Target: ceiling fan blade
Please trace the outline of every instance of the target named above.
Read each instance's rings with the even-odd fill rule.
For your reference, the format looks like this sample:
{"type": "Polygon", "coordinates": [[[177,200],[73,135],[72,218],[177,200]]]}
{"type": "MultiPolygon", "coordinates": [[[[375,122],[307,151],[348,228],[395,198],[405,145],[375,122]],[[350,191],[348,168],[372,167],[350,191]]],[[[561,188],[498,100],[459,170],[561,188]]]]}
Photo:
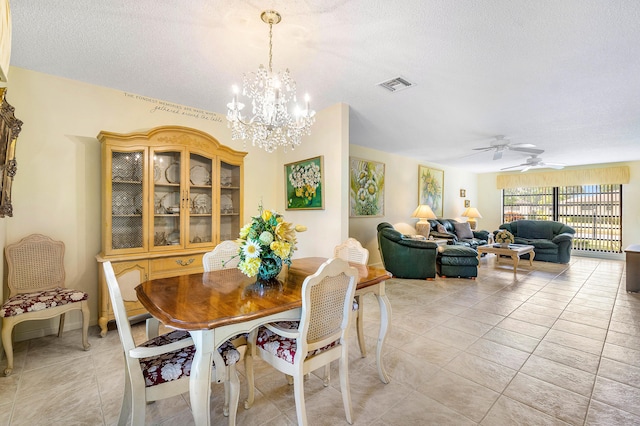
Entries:
{"type": "Polygon", "coordinates": [[[475,148],[472,150],[477,150],[488,151],[494,148],[492,147],[483,147],[479,148],[475,148]]]}
{"type": "Polygon", "coordinates": [[[562,169],[566,166],[564,164],[556,163],[545,163],[545,166],[556,169],[562,169]]]}
{"type": "Polygon", "coordinates": [[[520,171],[523,173],[527,171],[533,167],[530,165],[529,165],[525,167],[520,171]]]}
{"type": "Polygon", "coordinates": [[[531,154],[541,154],[545,151],[541,149],[530,148],[522,147],[512,147],[514,146],[510,147],[510,150],[515,151],[521,152],[525,152],[531,154]]]}
{"type": "Polygon", "coordinates": [[[514,144],[510,144],[511,147],[528,148],[535,148],[536,146],[536,145],[528,143],[518,143],[514,144]]]}
{"type": "Polygon", "coordinates": [[[493,160],[497,160],[501,159],[503,155],[503,151],[501,150],[496,150],[493,156],[493,160]]]}
{"type": "Polygon", "coordinates": [[[520,165],[511,166],[499,169],[502,170],[506,170],[518,168],[524,166],[524,164],[518,164],[520,165]]]}

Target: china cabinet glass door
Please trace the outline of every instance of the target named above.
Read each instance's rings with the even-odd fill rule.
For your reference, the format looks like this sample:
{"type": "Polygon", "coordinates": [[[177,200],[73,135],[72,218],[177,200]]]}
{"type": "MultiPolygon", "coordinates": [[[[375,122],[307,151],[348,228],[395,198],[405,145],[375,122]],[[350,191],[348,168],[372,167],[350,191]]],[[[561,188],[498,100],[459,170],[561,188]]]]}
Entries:
{"type": "Polygon", "coordinates": [[[189,214],[188,227],[189,231],[188,241],[188,245],[195,246],[202,244],[210,245],[213,240],[213,209],[212,176],[214,176],[214,164],[212,158],[194,153],[189,153],[189,189],[188,210],[189,214]]]}
{"type": "Polygon", "coordinates": [[[114,150],[110,152],[111,157],[111,248],[114,250],[144,248],[143,236],[143,190],[144,150],[126,151],[118,151],[114,150]]]}
{"type": "Polygon", "coordinates": [[[237,239],[240,228],[240,167],[236,165],[231,164],[221,161],[220,166],[220,241],[237,239]]]}
{"type": "Polygon", "coordinates": [[[153,188],[152,192],[154,197],[153,206],[153,248],[171,248],[182,244],[181,217],[185,208],[184,193],[182,186],[182,151],[161,151],[155,150],[152,155],[153,163],[153,188]]]}

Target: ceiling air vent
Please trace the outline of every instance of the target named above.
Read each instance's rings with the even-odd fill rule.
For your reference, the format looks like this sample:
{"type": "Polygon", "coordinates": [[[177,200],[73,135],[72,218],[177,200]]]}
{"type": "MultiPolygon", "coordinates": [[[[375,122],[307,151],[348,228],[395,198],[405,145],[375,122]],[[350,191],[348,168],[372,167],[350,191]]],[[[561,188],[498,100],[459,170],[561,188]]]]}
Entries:
{"type": "Polygon", "coordinates": [[[393,93],[415,86],[415,83],[410,82],[406,78],[402,77],[398,77],[379,83],[377,85],[393,93]]]}

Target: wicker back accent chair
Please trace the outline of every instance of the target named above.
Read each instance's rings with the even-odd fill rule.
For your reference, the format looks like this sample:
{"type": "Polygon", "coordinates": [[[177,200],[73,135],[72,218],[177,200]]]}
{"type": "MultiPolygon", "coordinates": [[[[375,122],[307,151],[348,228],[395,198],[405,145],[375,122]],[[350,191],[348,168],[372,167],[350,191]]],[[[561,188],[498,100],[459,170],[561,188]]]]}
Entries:
{"type": "MultiPolygon", "coordinates": [[[[145,425],[146,403],[175,396],[189,392],[189,384],[192,360],[195,354],[195,347],[192,339],[187,331],[177,330],[159,336],[139,345],[135,344],[118,283],[110,261],[102,263],[110,298],[125,358],[125,387],[118,424],[125,425],[130,417],[130,425],[145,425]]],[[[230,395],[225,394],[223,413],[229,416],[229,426],[235,425],[237,408],[239,397],[239,381],[234,364],[240,359],[240,354],[228,340],[214,352],[214,361],[211,380],[216,383],[216,368],[224,368],[226,380],[229,384],[225,389],[230,389],[230,395]]]]}
{"type": "MultiPolygon", "coordinates": [[[[267,324],[250,333],[249,344],[251,355],[255,355],[257,350],[260,357],[282,373],[293,377],[294,393],[298,425],[303,426],[307,425],[307,421],[304,396],[304,375],[328,364],[335,360],[339,360],[340,385],[347,421],[352,424],[352,413],[348,369],[348,332],[352,316],[352,305],[358,279],[358,271],[343,259],[333,258],[322,264],[316,272],[305,279],[302,286],[302,307],[300,321],[284,321],[267,324]]],[[[249,391],[248,407],[253,401],[253,383],[249,383],[249,391]]]]}
{"type": "Polygon", "coordinates": [[[223,269],[232,268],[236,268],[239,262],[238,250],[239,248],[238,244],[233,240],[226,240],[217,245],[212,251],[208,252],[203,255],[203,263],[204,271],[206,272],[223,269]]]}
{"type": "MultiPolygon", "coordinates": [[[[353,238],[349,238],[341,244],[335,247],[334,252],[334,256],[348,261],[354,263],[365,265],[367,265],[369,257],[369,251],[361,245],[359,241],[353,238]]],[[[355,294],[355,300],[357,305],[356,316],[356,327],[359,346],[362,357],[366,357],[366,348],[363,327],[363,311],[364,307],[361,301],[360,295],[355,294]]]]}
{"type": "Polygon", "coordinates": [[[15,243],[9,244],[5,249],[8,271],[9,298],[0,308],[0,317],[3,317],[2,326],[2,342],[7,358],[7,366],[3,373],[8,377],[13,369],[12,331],[15,325],[24,321],[47,319],[60,316],[58,338],[63,334],[65,313],[74,310],[81,310],[83,319],[82,336],[82,344],[85,351],[91,346],[88,342],[88,331],[90,312],[87,301],[88,295],[82,291],[65,288],[64,254],[65,250],[64,243],[39,234],[32,234],[15,243]]]}

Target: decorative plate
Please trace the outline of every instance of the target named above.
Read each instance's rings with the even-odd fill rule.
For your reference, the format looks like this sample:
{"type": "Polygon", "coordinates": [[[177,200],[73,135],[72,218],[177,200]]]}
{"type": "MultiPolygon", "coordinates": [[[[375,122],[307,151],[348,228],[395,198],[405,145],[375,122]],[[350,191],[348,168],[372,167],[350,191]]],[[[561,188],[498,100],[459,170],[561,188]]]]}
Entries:
{"type": "Polygon", "coordinates": [[[158,182],[161,179],[162,175],[162,171],[159,165],[154,165],[154,182],[158,182]]]}
{"type": "Polygon", "coordinates": [[[193,202],[192,213],[197,214],[211,214],[212,208],[212,202],[211,197],[207,194],[199,194],[194,197],[193,202]]]}
{"type": "Polygon", "coordinates": [[[164,195],[161,199],[161,204],[164,208],[167,213],[173,212],[173,207],[179,207],[179,204],[174,200],[177,200],[177,192],[171,192],[164,195]],[[173,195],[176,194],[176,196],[173,195]]]}
{"type": "Polygon", "coordinates": [[[191,168],[190,173],[190,180],[193,185],[205,185],[209,184],[210,180],[210,175],[207,169],[204,166],[198,165],[191,168]]]}
{"type": "Polygon", "coordinates": [[[168,183],[179,183],[180,181],[180,167],[179,163],[175,162],[174,161],[165,171],[165,177],[168,183]]]}
{"type": "Polygon", "coordinates": [[[134,165],[129,161],[114,161],[112,165],[112,175],[114,180],[119,181],[127,180],[131,180],[134,170],[134,165]]]}

